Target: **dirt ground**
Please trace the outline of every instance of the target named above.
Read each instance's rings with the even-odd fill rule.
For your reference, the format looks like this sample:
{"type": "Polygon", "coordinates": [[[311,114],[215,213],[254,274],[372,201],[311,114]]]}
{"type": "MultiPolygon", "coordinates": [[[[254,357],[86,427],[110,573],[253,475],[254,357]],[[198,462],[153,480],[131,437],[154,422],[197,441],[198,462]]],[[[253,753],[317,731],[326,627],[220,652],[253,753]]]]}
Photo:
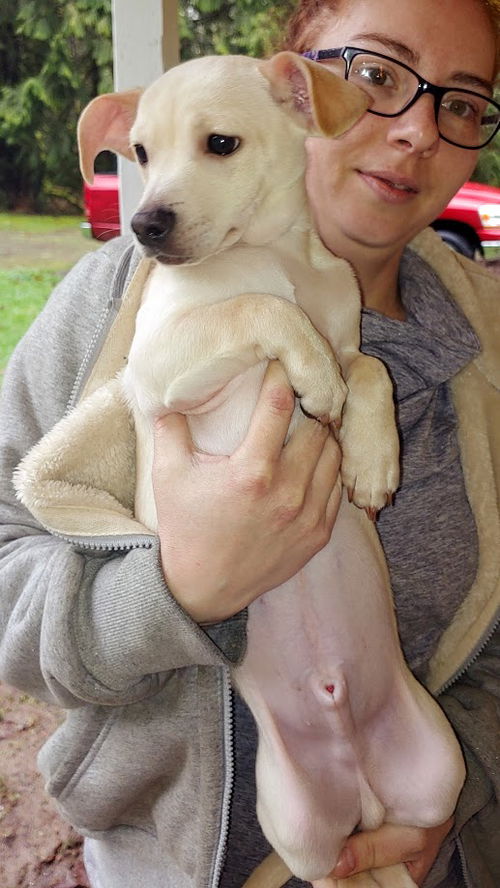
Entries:
{"type": "Polygon", "coordinates": [[[99,246],[98,242],[84,236],[79,228],[79,220],[75,217],[74,227],[62,226],[60,230],[50,233],[26,233],[18,231],[2,230],[0,238],[0,268],[6,269],[22,267],[29,268],[70,268],[85,253],[95,249],[99,246]]]}
{"type": "MultiPolygon", "coordinates": [[[[36,768],[36,754],[45,741],[56,728],[61,717],[58,711],[0,683],[0,888],[90,888],[81,859],[81,839],[58,815],[44,791],[43,782],[36,768]]],[[[49,267],[71,266],[82,254],[98,246],[95,242],[83,238],[76,224],[75,230],[62,230],[56,235],[23,235],[3,232],[0,241],[0,267],[38,267],[43,264],[49,267]]],[[[488,263],[493,271],[500,273],[500,262],[488,263]]]]}
{"type": "Polygon", "coordinates": [[[0,683],[0,888],[90,888],[81,859],[81,839],[58,815],[44,791],[43,781],[37,770],[36,757],[38,750],[59,725],[60,716],[57,710],[0,683]]]}

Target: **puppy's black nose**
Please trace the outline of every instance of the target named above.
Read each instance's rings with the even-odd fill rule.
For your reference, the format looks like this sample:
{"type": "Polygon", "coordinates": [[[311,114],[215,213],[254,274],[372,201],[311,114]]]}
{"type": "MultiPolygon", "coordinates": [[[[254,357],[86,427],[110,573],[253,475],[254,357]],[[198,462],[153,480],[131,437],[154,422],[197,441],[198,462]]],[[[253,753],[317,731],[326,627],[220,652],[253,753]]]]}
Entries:
{"type": "Polygon", "coordinates": [[[168,236],[174,227],[176,222],[176,215],[174,211],[161,208],[139,211],[132,217],[131,226],[137,238],[142,245],[154,252],[158,252],[165,246],[168,236]]]}

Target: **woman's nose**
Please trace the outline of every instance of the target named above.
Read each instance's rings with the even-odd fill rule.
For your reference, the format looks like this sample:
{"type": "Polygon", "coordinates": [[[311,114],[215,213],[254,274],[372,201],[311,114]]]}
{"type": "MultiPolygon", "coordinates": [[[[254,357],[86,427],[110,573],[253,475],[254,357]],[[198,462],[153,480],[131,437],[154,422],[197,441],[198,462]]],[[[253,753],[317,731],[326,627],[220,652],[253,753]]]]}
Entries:
{"type": "Polygon", "coordinates": [[[439,144],[439,133],[435,113],[434,100],[431,95],[420,97],[406,112],[395,118],[391,119],[391,124],[389,128],[389,140],[403,150],[428,155],[434,153],[439,144]]]}

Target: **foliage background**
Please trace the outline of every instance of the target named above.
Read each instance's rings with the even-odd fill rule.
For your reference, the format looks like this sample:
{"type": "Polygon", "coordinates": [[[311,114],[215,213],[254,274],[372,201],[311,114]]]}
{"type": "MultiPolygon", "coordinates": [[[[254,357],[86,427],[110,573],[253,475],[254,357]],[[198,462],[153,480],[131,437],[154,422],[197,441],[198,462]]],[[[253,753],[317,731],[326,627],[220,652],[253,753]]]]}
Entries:
{"type": "Polygon", "coordinates": [[[22,209],[39,211],[51,205],[56,209],[78,208],[81,184],[76,157],[75,130],[77,117],[88,100],[97,93],[112,90],[112,57],[110,0],[1,0],[0,9],[0,209],[22,209]]]}
{"type": "MultiPolygon", "coordinates": [[[[81,207],[81,182],[77,161],[75,131],[77,118],[88,101],[98,93],[112,90],[111,0],[0,0],[0,210],[49,211],[78,211],[81,207]]],[[[255,56],[269,55],[279,45],[284,23],[294,5],[294,0],[276,3],[272,0],[179,0],[181,57],[185,59],[207,53],[245,53],[255,56]]],[[[475,176],[477,180],[500,185],[500,150],[483,151],[475,176]]]]}

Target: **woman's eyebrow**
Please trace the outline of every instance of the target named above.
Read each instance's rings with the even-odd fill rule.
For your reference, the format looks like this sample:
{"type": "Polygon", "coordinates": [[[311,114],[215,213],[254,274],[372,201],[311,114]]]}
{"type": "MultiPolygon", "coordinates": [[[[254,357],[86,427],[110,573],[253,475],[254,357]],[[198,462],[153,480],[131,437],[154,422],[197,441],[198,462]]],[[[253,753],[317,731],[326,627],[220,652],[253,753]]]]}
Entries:
{"type": "Polygon", "coordinates": [[[451,75],[450,80],[459,83],[466,88],[485,90],[489,95],[493,95],[493,87],[492,82],[464,71],[457,71],[451,75]]]}
{"type": "Polygon", "coordinates": [[[374,41],[379,43],[387,49],[406,61],[409,65],[418,65],[420,58],[419,54],[406,45],[387,36],[386,34],[374,32],[365,32],[353,35],[350,41],[351,44],[360,39],[374,41]]]}

